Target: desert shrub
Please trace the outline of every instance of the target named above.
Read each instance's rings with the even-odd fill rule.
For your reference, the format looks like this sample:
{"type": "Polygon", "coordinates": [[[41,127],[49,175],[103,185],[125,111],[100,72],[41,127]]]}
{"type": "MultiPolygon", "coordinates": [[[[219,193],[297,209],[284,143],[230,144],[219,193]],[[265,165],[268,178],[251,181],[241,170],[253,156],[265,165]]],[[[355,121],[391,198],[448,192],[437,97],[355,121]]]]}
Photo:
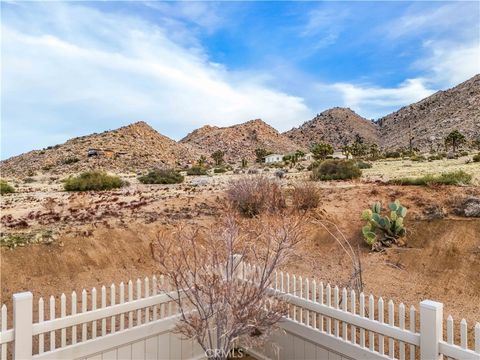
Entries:
{"type": "Polygon", "coordinates": [[[369,162],[358,161],[357,163],[357,167],[360,169],[367,169],[372,168],[372,164],[368,163],[369,162]]]}
{"type": "Polygon", "coordinates": [[[44,171],[48,171],[52,169],[53,167],[53,165],[46,165],[42,167],[43,172],[44,171]]]}
{"type": "Polygon", "coordinates": [[[459,155],[463,157],[466,156],[470,155],[469,154],[468,151],[461,151],[459,155]]]}
{"type": "Polygon", "coordinates": [[[426,161],[426,158],[424,156],[420,155],[415,155],[411,157],[410,158],[411,161],[420,162],[426,161]]]}
{"type": "Polygon", "coordinates": [[[403,155],[398,151],[389,151],[385,153],[384,157],[387,158],[399,158],[403,155]]]}
{"type": "Polygon", "coordinates": [[[480,162],[480,153],[475,155],[474,155],[472,159],[474,163],[475,162],[480,162]]]}
{"type": "Polygon", "coordinates": [[[307,170],[311,171],[312,170],[317,167],[320,166],[321,162],[322,161],[315,161],[311,162],[307,167],[307,170]]]}
{"type": "Polygon", "coordinates": [[[441,160],[445,157],[441,155],[443,154],[437,154],[435,155],[431,155],[428,157],[428,161],[441,160]]]}
{"type": "Polygon", "coordinates": [[[227,172],[227,169],[224,167],[218,167],[213,169],[214,173],[223,173],[227,172]]]}
{"type": "Polygon", "coordinates": [[[355,162],[350,160],[326,160],[317,167],[313,169],[312,174],[312,180],[343,180],[359,178],[361,175],[361,170],[357,167],[355,162]]]}
{"type": "Polygon", "coordinates": [[[398,200],[389,204],[390,215],[382,216],[381,214],[382,210],[380,201],[373,204],[372,209],[367,209],[362,212],[362,219],[368,222],[362,229],[362,233],[366,242],[371,245],[373,250],[380,250],[384,246],[388,247],[392,245],[392,243],[398,243],[398,238],[405,236],[406,232],[404,225],[404,219],[407,213],[407,209],[401,205],[398,200]]]}
{"type": "Polygon", "coordinates": [[[34,178],[30,177],[27,177],[23,179],[23,182],[26,183],[32,183],[36,181],[34,178]]]}
{"type": "Polygon", "coordinates": [[[286,203],[284,194],[279,183],[260,174],[259,176],[249,176],[234,180],[230,182],[227,191],[227,199],[233,208],[246,217],[253,217],[261,213],[268,212],[274,212],[282,209],[286,207],[286,203]]]}
{"type": "Polygon", "coordinates": [[[205,175],[207,174],[207,170],[205,167],[201,166],[193,166],[187,170],[187,175],[191,176],[194,175],[205,175]]]}
{"type": "Polygon", "coordinates": [[[1,195],[9,193],[14,193],[15,191],[14,187],[9,184],[4,180],[0,180],[0,193],[1,195]]]}
{"type": "Polygon", "coordinates": [[[99,171],[88,171],[80,174],[80,175],[66,179],[64,183],[64,189],[67,191],[89,191],[93,190],[95,191],[108,190],[121,187],[127,184],[117,176],[109,175],[107,173],[99,171]]]}
{"type": "Polygon", "coordinates": [[[74,157],[69,157],[71,158],[67,158],[62,160],[62,164],[69,165],[67,164],[71,164],[81,161],[78,158],[74,157]]]}
{"type": "Polygon", "coordinates": [[[180,173],[172,169],[153,169],[148,174],[138,177],[139,181],[144,184],[174,184],[183,182],[184,178],[180,173]]]}
{"type": "Polygon", "coordinates": [[[419,186],[432,185],[458,185],[469,184],[473,178],[471,174],[467,173],[462,170],[453,172],[445,173],[438,175],[426,175],[421,177],[407,178],[402,178],[390,180],[389,183],[399,185],[415,185],[419,186]]]}
{"type": "Polygon", "coordinates": [[[303,182],[295,185],[291,193],[292,206],[297,210],[306,210],[310,209],[317,208],[320,202],[320,194],[318,189],[313,182],[303,182]]]}

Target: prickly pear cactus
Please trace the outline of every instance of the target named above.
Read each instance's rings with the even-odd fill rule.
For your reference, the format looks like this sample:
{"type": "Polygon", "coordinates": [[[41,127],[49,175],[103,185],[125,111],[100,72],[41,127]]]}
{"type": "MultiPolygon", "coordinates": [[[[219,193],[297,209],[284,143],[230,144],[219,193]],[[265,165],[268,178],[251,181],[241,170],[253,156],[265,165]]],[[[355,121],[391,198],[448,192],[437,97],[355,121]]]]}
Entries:
{"type": "Polygon", "coordinates": [[[367,221],[366,225],[362,227],[362,233],[366,242],[371,246],[373,250],[380,250],[384,246],[388,247],[397,242],[397,239],[406,235],[406,230],[404,226],[404,219],[407,213],[407,209],[401,205],[399,200],[394,201],[387,206],[390,211],[390,217],[381,215],[382,209],[380,202],[376,202],[372,205],[372,209],[366,209],[363,211],[361,216],[363,220],[367,221]]]}

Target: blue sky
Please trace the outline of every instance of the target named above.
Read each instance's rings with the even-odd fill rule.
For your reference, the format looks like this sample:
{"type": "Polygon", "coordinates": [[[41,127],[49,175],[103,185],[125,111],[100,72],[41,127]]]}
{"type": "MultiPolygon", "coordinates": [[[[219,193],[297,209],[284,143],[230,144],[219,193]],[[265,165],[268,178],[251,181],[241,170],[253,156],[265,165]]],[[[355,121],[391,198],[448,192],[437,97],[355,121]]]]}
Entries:
{"type": "Polygon", "coordinates": [[[480,72],[480,2],[474,2],[184,2],[112,2],[40,2],[2,1],[2,104],[1,159],[62,142],[72,137],[112,129],[140,120],[146,121],[163,134],[176,139],[205,124],[226,126],[260,117],[282,132],[297,126],[330,107],[345,106],[370,119],[375,119],[425,97],[438,90],[451,87],[480,72]]]}

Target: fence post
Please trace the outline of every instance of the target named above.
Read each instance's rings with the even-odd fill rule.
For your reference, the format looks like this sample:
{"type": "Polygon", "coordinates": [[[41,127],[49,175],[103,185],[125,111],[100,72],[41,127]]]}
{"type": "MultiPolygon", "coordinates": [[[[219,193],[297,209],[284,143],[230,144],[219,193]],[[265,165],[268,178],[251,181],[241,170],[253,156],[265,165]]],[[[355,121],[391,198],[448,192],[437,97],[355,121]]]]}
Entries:
{"type": "Polygon", "coordinates": [[[442,339],[443,333],[443,304],[441,303],[429,300],[425,300],[420,303],[420,360],[440,360],[444,358],[439,352],[439,343],[442,339]]]}
{"type": "Polygon", "coordinates": [[[13,360],[27,360],[32,359],[32,326],[33,296],[31,292],[25,292],[21,293],[13,294],[13,318],[14,340],[13,360]]]}

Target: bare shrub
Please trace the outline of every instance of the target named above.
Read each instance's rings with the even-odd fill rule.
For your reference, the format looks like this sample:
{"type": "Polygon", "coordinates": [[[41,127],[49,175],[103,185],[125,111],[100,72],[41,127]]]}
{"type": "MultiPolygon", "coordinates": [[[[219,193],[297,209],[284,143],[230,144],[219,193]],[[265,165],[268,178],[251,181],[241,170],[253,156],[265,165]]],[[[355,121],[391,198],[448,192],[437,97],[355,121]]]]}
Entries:
{"type": "Polygon", "coordinates": [[[253,217],[265,212],[273,212],[278,211],[286,207],[285,196],[278,181],[269,178],[265,176],[260,175],[256,176],[244,177],[231,181],[227,190],[227,199],[231,206],[243,215],[247,217],[253,217]]]}
{"type": "Polygon", "coordinates": [[[292,206],[297,210],[302,210],[304,211],[310,209],[317,208],[320,202],[320,193],[314,182],[304,182],[295,184],[293,189],[291,192],[292,206]]]}
{"type": "Polygon", "coordinates": [[[169,295],[179,308],[180,320],[175,330],[188,338],[196,340],[211,359],[223,360],[238,342],[247,347],[260,346],[274,330],[276,323],[287,313],[287,305],[281,299],[269,295],[275,271],[286,264],[303,235],[301,218],[287,217],[273,217],[239,221],[238,217],[228,214],[218,226],[193,230],[178,228],[173,232],[159,234],[153,247],[161,270],[176,295],[169,295]],[[246,265],[247,260],[256,266],[246,265]]]}

